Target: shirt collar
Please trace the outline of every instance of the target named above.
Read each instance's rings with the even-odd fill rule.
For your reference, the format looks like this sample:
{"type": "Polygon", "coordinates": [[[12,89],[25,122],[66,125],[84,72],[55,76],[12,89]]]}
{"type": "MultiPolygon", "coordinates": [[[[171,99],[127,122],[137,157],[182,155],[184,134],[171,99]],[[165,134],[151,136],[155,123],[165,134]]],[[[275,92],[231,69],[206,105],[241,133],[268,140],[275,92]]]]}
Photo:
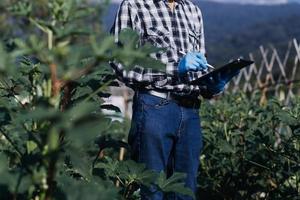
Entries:
{"type": "MultiPolygon", "coordinates": [[[[174,0],[177,2],[184,4],[185,2],[185,0],[174,0]]],[[[168,0],[154,0],[155,2],[164,1],[168,2],[168,0]]]]}

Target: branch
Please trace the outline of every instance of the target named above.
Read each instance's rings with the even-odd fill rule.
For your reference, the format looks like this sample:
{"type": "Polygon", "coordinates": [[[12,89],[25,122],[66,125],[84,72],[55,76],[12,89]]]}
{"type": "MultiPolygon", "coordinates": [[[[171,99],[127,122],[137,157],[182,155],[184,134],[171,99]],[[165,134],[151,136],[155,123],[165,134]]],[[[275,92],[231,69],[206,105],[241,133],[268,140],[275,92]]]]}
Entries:
{"type": "Polygon", "coordinates": [[[101,91],[104,90],[102,89],[110,85],[113,81],[114,80],[111,80],[109,81],[108,82],[104,84],[95,91],[92,93],[87,97],[82,101],[85,102],[86,102],[101,91]]]}
{"type": "Polygon", "coordinates": [[[50,67],[51,77],[51,81],[52,85],[51,90],[51,96],[53,97],[58,95],[60,91],[62,84],[62,83],[57,77],[57,65],[53,63],[52,63],[48,66],[50,67]]]}
{"type": "Polygon", "coordinates": [[[49,65],[51,74],[52,88],[52,96],[57,96],[61,90],[61,89],[65,87],[70,83],[75,80],[91,72],[92,69],[100,63],[101,58],[97,58],[95,61],[90,64],[89,64],[82,69],[76,71],[71,74],[72,79],[68,80],[59,80],[57,74],[57,65],[53,63],[50,63],[49,65]]]}
{"type": "Polygon", "coordinates": [[[87,65],[82,69],[74,71],[71,76],[72,78],[71,80],[67,80],[63,81],[63,86],[69,83],[70,82],[75,80],[81,77],[90,73],[93,68],[97,66],[97,65],[101,63],[100,62],[101,58],[96,58],[93,62],[87,65]]]}

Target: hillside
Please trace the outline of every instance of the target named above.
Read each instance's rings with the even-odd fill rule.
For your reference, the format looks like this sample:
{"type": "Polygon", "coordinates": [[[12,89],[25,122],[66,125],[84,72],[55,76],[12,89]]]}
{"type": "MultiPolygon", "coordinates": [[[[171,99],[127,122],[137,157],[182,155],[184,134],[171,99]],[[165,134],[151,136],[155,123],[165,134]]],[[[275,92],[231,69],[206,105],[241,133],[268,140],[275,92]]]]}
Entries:
{"type": "MultiPolygon", "coordinates": [[[[206,45],[208,51],[209,59],[212,64],[222,63],[230,59],[243,55],[247,55],[249,51],[256,50],[260,44],[267,44],[272,43],[276,46],[279,45],[286,44],[288,40],[294,37],[300,38],[300,4],[292,3],[290,4],[266,6],[256,5],[227,4],[203,1],[197,1],[195,2],[202,10],[205,23],[206,45]]],[[[107,31],[112,24],[118,6],[118,4],[112,4],[107,11],[107,16],[104,20],[106,25],[107,31]]]]}
{"type": "Polygon", "coordinates": [[[286,45],[288,40],[294,37],[300,38],[300,4],[292,4],[268,6],[247,5],[231,4],[221,4],[204,2],[206,3],[197,3],[202,10],[205,22],[206,44],[209,58],[212,63],[220,63],[239,56],[240,55],[247,55],[248,52],[256,50],[261,44],[266,45],[271,43],[277,46],[286,45]]]}

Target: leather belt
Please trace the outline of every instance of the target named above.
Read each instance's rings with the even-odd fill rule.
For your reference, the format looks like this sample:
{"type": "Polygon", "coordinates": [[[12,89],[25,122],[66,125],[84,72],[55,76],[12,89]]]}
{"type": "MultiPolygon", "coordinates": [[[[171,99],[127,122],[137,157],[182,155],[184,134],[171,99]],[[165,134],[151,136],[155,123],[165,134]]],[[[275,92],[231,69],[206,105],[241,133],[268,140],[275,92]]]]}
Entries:
{"type": "Polygon", "coordinates": [[[171,99],[172,95],[171,97],[171,92],[159,92],[154,90],[151,90],[147,91],[147,93],[152,95],[155,96],[166,99],[171,99]]]}
{"type": "Polygon", "coordinates": [[[151,95],[165,99],[173,101],[179,105],[185,107],[190,108],[194,108],[199,109],[200,107],[201,102],[200,99],[199,100],[197,96],[183,96],[177,95],[171,92],[165,92],[153,90],[145,90],[147,91],[142,91],[142,93],[150,94],[151,95]]]}

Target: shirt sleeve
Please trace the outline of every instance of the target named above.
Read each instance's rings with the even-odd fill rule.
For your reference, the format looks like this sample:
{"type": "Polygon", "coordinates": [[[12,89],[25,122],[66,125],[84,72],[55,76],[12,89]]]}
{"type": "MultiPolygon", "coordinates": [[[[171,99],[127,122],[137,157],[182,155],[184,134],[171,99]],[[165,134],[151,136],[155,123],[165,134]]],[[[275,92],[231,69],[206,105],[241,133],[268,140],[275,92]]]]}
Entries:
{"type": "MultiPolygon", "coordinates": [[[[110,64],[114,71],[118,79],[123,82],[128,86],[132,88],[142,87],[146,87],[150,85],[155,86],[155,85],[160,86],[166,84],[168,78],[166,74],[162,72],[157,71],[150,68],[145,68],[141,66],[133,66],[131,70],[125,70],[122,64],[115,61],[111,61],[110,64]]],[[[121,4],[118,10],[113,27],[111,29],[111,34],[113,34],[115,38],[115,42],[119,44],[119,35],[122,30],[128,28],[132,29],[140,34],[141,34],[141,27],[139,27],[139,23],[136,12],[136,9],[133,8],[127,0],[124,0],[121,4]]]]}

